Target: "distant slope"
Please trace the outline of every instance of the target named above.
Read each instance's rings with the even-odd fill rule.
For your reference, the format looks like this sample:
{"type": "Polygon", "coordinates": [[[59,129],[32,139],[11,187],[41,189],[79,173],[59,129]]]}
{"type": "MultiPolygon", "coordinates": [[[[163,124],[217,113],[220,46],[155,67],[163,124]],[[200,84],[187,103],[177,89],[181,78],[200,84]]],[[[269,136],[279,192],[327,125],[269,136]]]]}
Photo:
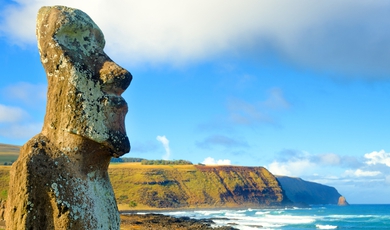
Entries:
{"type": "Polygon", "coordinates": [[[262,167],[217,166],[181,165],[170,166],[162,165],[142,165],[138,163],[125,163],[110,166],[109,171],[110,176],[120,209],[129,209],[133,208],[137,209],[172,208],[202,208],[225,207],[254,207],[277,206],[291,203],[285,196],[277,180],[269,171],[262,167]]]}
{"type": "Polygon", "coordinates": [[[6,165],[10,164],[16,160],[19,154],[20,148],[20,146],[13,145],[3,144],[0,143],[0,165],[6,165]]]}
{"type": "MultiPolygon", "coordinates": [[[[237,207],[255,207],[291,204],[290,200],[296,203],[315,204],[337,204],[340,195],[335,188],[295,178],[280,176],[276,177],[263,167],[215,166],[185,165],[142,165],[138,163],[119,163],[110,165],[109,173],[116,196],[119,208],[123,210],[130,209],[186,208],[237,207]]],[[[7,165],[16,160],[19,154],[20,146],[0,144],[0,165],[7,165]]],[[[10,166],[0,166],[0,199],[5,199],[7,196],[10,166]]]]}
{"type": "Polygon", "coordinates": [[[280,183],[282,187],[285,191],[288,198],[295,203],[302,204],[337,204],[340,196],[341,196],[335,188],[328,186],[316,183],[303,180],[300,178],[296,178],[284,176],[275,176],[280,183]]]}

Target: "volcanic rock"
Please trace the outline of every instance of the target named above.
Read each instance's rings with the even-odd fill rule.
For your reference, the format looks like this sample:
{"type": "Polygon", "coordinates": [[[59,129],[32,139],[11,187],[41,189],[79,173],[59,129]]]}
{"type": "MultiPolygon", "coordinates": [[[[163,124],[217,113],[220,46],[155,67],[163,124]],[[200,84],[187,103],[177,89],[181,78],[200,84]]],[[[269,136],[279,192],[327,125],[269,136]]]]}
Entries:
{"type": "Polygon", "coordinates": [[[347,206],[350,204],[345,200],[347,199],[343,196],[340,196],[338,201],[338,205],[341,206],[347,206]]]}
{"type": "Polygon", "coordinates": [[[123,229],[154,230],[152,229],[167,230],[228,230],[237,230],[237,228],[229,226],[212,227],[213,221],[209,219],[194,219],[187,217],[176,217],[168,216],[160,214],[155,214],[152,213],[143,215],[135,214],[126,214],[121,216],[123,229]]]}
{"type": "Polygon", "coordinates": [[[120,218],[107,170],[111,156],[118,157],[130,151],[130,144],[125,131],[124,119],[127,112],[127,105],[121,95],[131,82],[132,77],[130,73],[113,62],[103,51],[105,40],[101,31],[88,15],[79,10],[61,6],[41,7],[38,13],[36,30],[41,61],[45,69],[48,81],[47,104],[42,132],[29,140],[21,149],[19,158],[13,165],[11,170],[6,215],[7,229],[112,229],[119,229],[120,218]]]}

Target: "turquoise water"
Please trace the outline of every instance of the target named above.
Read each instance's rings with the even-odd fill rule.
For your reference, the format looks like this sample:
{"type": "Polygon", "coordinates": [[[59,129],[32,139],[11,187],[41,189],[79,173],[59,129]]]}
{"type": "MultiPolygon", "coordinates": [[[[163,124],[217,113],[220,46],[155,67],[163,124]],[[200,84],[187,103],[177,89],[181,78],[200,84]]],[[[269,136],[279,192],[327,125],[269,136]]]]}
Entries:
{"type": "Polygon", "coordinates": [[[239,229],[249,230],[256,229],[287,229],[291,230],[306,229],[352,229],[356,230],[365,229],[390,229],[390,205],[355,205],[345,206],[328,205],[324,206],[313,206],[310,208],[272,209],[254,209],[232,210],[208,210],[169,212],[164,214],[178,217],[183,216],[187,216],[198,219],[205,218],[212,218],[218,226],[230,225],[239,229]]]}

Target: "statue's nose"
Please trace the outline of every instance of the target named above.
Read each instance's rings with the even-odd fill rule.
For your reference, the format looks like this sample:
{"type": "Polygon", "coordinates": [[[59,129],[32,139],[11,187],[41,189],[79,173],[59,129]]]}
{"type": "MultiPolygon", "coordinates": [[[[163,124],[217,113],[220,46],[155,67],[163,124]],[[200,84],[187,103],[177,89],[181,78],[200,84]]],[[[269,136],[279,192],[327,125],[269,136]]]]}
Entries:
{"type": "Polygon", "coordinates": [[[125,89],[129,86],[132,79],[132,75],[125,69],[121,67],[112,61],[106,61],[103,65],[99,72],[100,76],[100,78],[103,82],[103,89],[106,93],[110,93],[118,95],[118,96],[122,94],[125,89]]]}

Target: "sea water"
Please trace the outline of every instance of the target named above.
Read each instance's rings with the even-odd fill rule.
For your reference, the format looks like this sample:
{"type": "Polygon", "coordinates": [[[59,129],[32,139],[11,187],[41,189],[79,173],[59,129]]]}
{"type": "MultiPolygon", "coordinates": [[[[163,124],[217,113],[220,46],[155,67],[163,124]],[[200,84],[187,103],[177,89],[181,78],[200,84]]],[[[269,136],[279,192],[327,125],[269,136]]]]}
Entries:
{"type": "Polygon", "coordinates": [[[241,230],[264,229],[288,229],[292,230],[305,229],[352,229],[356,230],[365,229],[390,229],[390,205],[352,205],[346,206],[327,205],[323,206],[312,206],[309,208],[295,208],[273,209],[261,209],[223,210],[201,210],[191,211],[165,212],[162,214],[178,217],[186,216],[197,219],[211,219],[215,222],[215,226],[231,226],[241,230]]]}

